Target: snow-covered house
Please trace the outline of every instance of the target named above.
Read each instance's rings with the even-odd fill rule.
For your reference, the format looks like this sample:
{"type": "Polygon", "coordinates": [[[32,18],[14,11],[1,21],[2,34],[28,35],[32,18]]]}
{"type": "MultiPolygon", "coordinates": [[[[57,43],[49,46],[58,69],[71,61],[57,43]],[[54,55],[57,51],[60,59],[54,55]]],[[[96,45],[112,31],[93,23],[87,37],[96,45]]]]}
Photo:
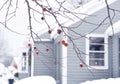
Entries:
{"type": "Polygon", "coordinates": [[[35,76],[42,75],[48,75],[54,77],[57,82],[57,84],[78,84],[85,81],[90,80],[105,78],[120,77],[120,44],[120,30],[119,26],[120,22],[119,11],[118,11],[120,7],[120,1],[118,0],[107,0],[109,5],[112,9],[108,11],[106,7],[105,0],[92,0],[81,9],[82,8],[75,10],[77,11],[81,11],[88,14],[88,16],[84,17],[85,16],[80,16],[80,17],[85,20],[81,21],[73,16],[74,20],[75,21],[67,21],[66,20],[65,25],[73,28],[73,27],[77,26],[78,27],[74,29],[75,32],[70,31],[70,28],[67,32],[68,35],[72,37],[76,37],[77,38],[73,41],[72,42],[70,38],[64,37],[61,35],[56,34],[51,36],[46,31],[44,34],[40,35],[41,40],[36,40],[35,45],[39,52],[39,54],[35,52],[33,56],[32,57],[31,71],[31,75],[35,76]],[[110,26],[110,18],[107,18],[108,14],[108,12],[110,12],[112,18],[113,24],[113,26],[110,26]],[[67,47],[61,44],[61,41],[64,39],[67,43],[68,41],[68,45],[67,47]],[[79,37],[75,34],[79,32],[79,37]],[[117,10],[112,10],[115,9],[117,10]]]}

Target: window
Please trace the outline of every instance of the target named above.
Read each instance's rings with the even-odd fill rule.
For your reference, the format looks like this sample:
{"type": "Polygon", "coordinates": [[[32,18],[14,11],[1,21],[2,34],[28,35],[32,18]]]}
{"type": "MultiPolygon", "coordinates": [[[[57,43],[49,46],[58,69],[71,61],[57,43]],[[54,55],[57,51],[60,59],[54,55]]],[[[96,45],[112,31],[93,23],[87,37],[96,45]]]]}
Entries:
{"type": "Polygon", "coordinates": [[[21,64],[22,62],[21,66],[22,64],[21,68],[22,73],[23,72],[27,72],[28,70],[28,55],[27,57],[26,52],[23,52],[22,55],[22,61],[21,64]]]}
{"type": "Polygon", "coordinates": [[[108,63],[107,65],[108,61],[107,52],[107,41],[103,35],[89,35],[86,43],[87,57],[86,61],[87,61],[88,66],[90,66],[94,68],[100,69],[104,69],[108,67],[108,63]]]}

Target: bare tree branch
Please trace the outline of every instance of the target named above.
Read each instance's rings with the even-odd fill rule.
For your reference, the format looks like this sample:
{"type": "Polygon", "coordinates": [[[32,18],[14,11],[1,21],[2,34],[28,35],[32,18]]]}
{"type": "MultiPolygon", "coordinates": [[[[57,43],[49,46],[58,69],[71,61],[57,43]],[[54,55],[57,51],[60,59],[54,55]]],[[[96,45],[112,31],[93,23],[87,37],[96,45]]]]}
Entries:
{"type": "Polygon", "coordinates": [[[110,24],[112,28],[113,35],[114,35],[114,31],[112,19],[110,13],[111,15],[110,10],[110,8],[108,4],[107,0],[105,0],[105,1],[107,8],[108,16],[110,24]]]}

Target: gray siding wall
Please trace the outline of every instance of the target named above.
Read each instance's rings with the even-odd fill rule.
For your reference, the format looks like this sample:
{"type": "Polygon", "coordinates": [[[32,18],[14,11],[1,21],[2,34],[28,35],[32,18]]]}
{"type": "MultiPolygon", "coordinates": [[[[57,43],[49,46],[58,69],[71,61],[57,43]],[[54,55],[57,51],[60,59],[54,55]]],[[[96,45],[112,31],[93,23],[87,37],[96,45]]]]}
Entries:
{"type": "Polygon", "coordinates": [[[56,62],[56,79],[55,77],[57,84],[61,84],[62,80],[62,59],[61,55],[62,57],[61,52],[62,54],[61,49],[61,43],[59,41],[56,45],[55,43],[55,48],[56,62]]]}
{"type": "Polygon", "coordinates": [[[120,44],[118,42],[119,38],[117,33],[116,35],[112,36],[112,45],[111,43],[112,48],[111,53],[112,51],[111,55],[112,53],[112,64],[113,68],[112,66],[113,77],[119,77],[119,46],[120,44]]]}
{"type": "MultiPolygon", "coordinates": [[[[77,56],[73,48],[72,44],[68,38],[69,45],[68,48],[68,58],[67,63],[68,67],[67,71],[68,69],[67,78],[68,76],[67,80],[68,84],[78,84],[85,81],[90,80],[105,78],[107,78],[111,77],[110,70],[110,65],[108,69],[100,69],[102,70],[98,69],[99,70],[89,69],[88,71],[87,67],[83,66],[85,67],[80,68],[79,65],[81,62],[77,56]]],[[[94,16],[88,17],[84,20],[89,22],[78,22],[70,26],[74,27],[79,25],[79,27],[74,29],[75,30],[82,35],[83,35],[83,37],[81,37],[78,39],[74,41],[78,48],[83,52],[86,53],[86,38],[84,38],[84,34],[85,35],[90,34],[88,33],[97,34],[104,34],[106,30],[109,26],[109,22],[107,19],[98,29],[98,26],[104,19],[107,15],[107,11],[105,7],[104,9],[100,10],[92,15],[96,15],[94,16]],[[88,24],[90,23],[95,23],[93,24],[88,24]]],[[[116,61],[117,60],[119,59],[115,57],[115,58],[111,59],[113,60],[113,65],[114,67],[112,68],[118,68],[118,65],[116,61]]],[[[85,54],[80,53],[82,54],[80,56],[84,61],[85,63],[86,61],[86,59],[85,54]]],[[[113,4],[115,5],[111,6],[115,8],[119,6],[120,1],[119,1],[113,4]]],[[[113,70],[113,76],[117,76],[118,72],[118,70],[114,69],[113,70]]],[[[118,21],[120,18],[118,16],[120,15],[116,15],[116,16],[113,21],[114,22],[118,21]]],[[[69,31],[70,36],[75,36],[75,34],[73,32],[69,31]]],[[[114,47],[114,51],[113,49],[114,55],[116,54],[116,50],[115,50],[116,48],[114,47]]],[[[118,46],[115,43],[112,45],[118,46]]],[[[110,60],[108,64],[111,63],[110,60]]]]}
{"type": "MultiPolygon", "coordinates": [[[[81,62],[78,57],[77,57],[75,52],[74,51],[72,47],[71,49],[72,45],[71,47],[72,44],[70,44],[68,48],[68,61],[67,59],[68,63],[67,62],[68,66],[68,70],[67,68],[68,72],[67,74],[68,79],[67,77],[68,81],[67,79],[68,84],[79,84],[80,82],[84,82],[84,81],[96,79],[107,78],[109,77],[109,69],[105,69],[101,70],[100,69],[96,70],[92,69],[88,69],[84,64],[84,67],[80,68],[82,67],[79,67],[79,65],[81,62]]],[[[85,51],[85,43],[84,45],[85,41],[84,39],[80,39],[79,42],[77,42],[79,46],[79,49],[83,51],[84,53],[85,51]]],[[[85,54],[81,54],[81,55],[83,59],[85,63],[86,61],[85,54]]]]}
{"type": "Polygon", "coordinates": [[[36,47],[37,47],[40,52],[40,53],[37,57],[34,53],[34,74],[35,76],[38,75],[36,76],[41,75],[48,75],[54,77],[57,83],[57,84],[61,84],[61,80],[62,82],[61,77],[62,77],[61,74],[62,73],[61,70],[62,65],[61,64],[61,59],[62,61],[61,54],[61,49],[60,44],[61,46],[60,42],[56,43],[55,43],[52,41],[40,41],[42,42],[38,41],[40,42],[35,42],[36,47]],[[46,51],[46,47],[50,48],[49,49],[49,51],[46,51]]]}
{"type": "Polygon", "coordinates": [[[35,54],[34,55],[34,73],[35,77],[37,75],[47,75],[51,76],[55,78],[56,74],[55,76],[56,72],[56,68],[55,61],[56,59],[54,50],[54,46],[53,41],[44,41],[40,42],[35,42],[35,45],[40,52],[38,56],[35,54]],[[50,50],[46,51],[46,47],[50,48],[48,49],[50,50]]]}

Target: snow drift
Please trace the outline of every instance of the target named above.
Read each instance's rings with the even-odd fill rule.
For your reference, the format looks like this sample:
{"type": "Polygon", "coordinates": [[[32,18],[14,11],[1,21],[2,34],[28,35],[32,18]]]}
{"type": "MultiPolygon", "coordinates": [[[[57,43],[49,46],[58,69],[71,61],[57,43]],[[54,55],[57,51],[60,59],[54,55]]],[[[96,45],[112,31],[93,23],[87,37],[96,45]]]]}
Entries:
{"type": "Polygon", "coordinates": [[[30,77],[23,79],[20,80],[15,82],[14,84],[56,84],[56,82],[54,78],[50,76],[32,76],[34,77],[30,77]]]}
{"type": "Polygon", "coordinates": [[[111,78],[107,79],[102,79],[90,81],[87,81],[79,84],[120,84],[120,78],[111,78]]]}

